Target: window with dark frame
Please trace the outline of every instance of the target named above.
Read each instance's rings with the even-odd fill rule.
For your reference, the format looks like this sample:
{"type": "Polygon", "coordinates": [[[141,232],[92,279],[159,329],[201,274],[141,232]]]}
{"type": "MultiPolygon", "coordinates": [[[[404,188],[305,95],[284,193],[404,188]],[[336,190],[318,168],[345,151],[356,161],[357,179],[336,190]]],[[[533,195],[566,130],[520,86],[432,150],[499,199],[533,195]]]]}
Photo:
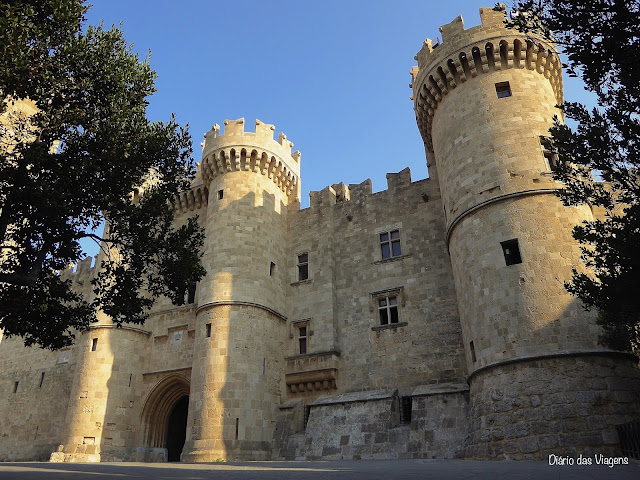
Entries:
{"type": "Polygon", "coordinates": [[[518,239],[512,239],[501,243],[506,264],[508,266],[522,263],[522,260],[519,248],[518,239]]]}
{"type": "Polygon", "coordinates": [[[387,295],[382,297],[378,297],[378,310],[380,322],[381,325],[387,325],[399,323],[399,318],[397,300],[397,295],[387,295]]]}
{"type": "Polygon", "coordinates": [[[400,424],[411,424],[412,402],[412,397],[408,396],[399,398],[400,410],[400,424]]]}
{"type": "Polygon", "coordinates": [[[555,171],[557,167],[558,163],[558,158],[557,151],[553,145],[552,141],[549,137],[539,136],[543,154],[546,170],[547,171],[555,171]]]}
{"type": "Polygon", "coordinates": [[[512,96],[512,92],[511,91],[509,82],[507,81],[508,82],[504,82],[496,83],[495,86],[498,99],[499,98],[503,98],[512,96]]]}
{"type": "Polygon", "coordinates": [[[191,304],[195,303],[196,284],[195,283],[188,286],[187,293],[188,293],[187,304],[191,304]]]}
{"type": "Polygon", "coordinates": [[[309,279],[309,257],[308,252],[306,252],[298,255],[297,257],[298,281],[303,281],[309,279]]]}
{"type": "Polygon", "coordinates": [[[399,230],[393,230],[393,231],[381,233],[380,236],[380,241],[382,260],[401,256],[401,248],[399,230]]]}
{"type": "Polygon", "coordinates": [[[298,353],[302,355],[307,353],[308,326],[306,324],[298,327],[298,353]]]}

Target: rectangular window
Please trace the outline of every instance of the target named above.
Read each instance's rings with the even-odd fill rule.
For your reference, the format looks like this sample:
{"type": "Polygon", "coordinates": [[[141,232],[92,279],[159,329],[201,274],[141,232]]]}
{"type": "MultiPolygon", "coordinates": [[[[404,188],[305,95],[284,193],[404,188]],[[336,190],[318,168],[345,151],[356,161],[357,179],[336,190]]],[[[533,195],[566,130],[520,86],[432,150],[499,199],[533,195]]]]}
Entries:
{"type": "Polygon", "coordinates": [[[196,303],[195,302],[196,284],[190,284],[187,291],[188,295],[187,303],[190,304],[196,303]]]}
{"type": "Polygon", "coordinates": [[[473,341],[470,341],[470,350],[472,358],[472,362],[475,363],[476,361],[476,355],[473,341]]]}
{"type": "Polygon", "coordinates": [[[211,323],[207,323],[205,327],[206,327],[205,331],[206,337],[211,337],[211,323]]]}
{"type": "Polygon", "coordinates": [[[400,409],[400,424],[411,424],[412,402],[412,397],[408,396],[408,397],[399,397],[400,409]]]}
{"type": "Polygon", "coordinates": [[[513,239],[501,243],[506,264],[508,266],[522,263],[521,256],[517,239],[513,239]]]}
{"type": "Polygon", "coordinates": [[[298,338],[299,354],[306,354],[307,352],[307,325],[303,325],[305,326],[299,326],[298,329],[298,338]]]}
{"type": "Polygon", "coordinates": [[[498,99],[499,98],[503,98],[512,96],[512,92],[511,91],[509,82],[503,82],[499,83],[496,83],[495,86],[498,99]]]}
{"type": "Polygon", "coordinates": [[[272,276],[273,276],[275,272],[276,264],[274,262],[270,262],[270,266],[269,275],[272,276]]]}
{"type": "Polygon", "coordinates": [[[91,351],[95,351],[97,350],[97,346],[98,340],[99,339],[95,338],[91,340],[93,341],[92,342],[91,351]]]}
{"type": "Polygon", "coordinates": [[[397,301],[397,296],[393,295],[378,298],[378,310],[379,314],[380,324],[383,325],[395,324],[399,322],[398,308],[397,301]]]}
{"type": "Polygon", "coordinates": [[[308,253],[306,252],[297,256],[298,281],[303,281],[309,279],[309,270],[308,253]]]}
{"type": "Polygon", "coordinates": [[[223,194],[224,196],[223,190],[219,190],[218,193],[218,199],[221,200],[223,199],[223,194]]]}
{"type": "Polygon", "coordinates": [[[382,260],[401,256],[401,248],[400,241],[399,230],[393,230],[393,231],[382,233],[380,235],[380,240],[382,260]]]}
{"type": "Polygon", "coordinates": [[[546,171],[555,171],[558,164],[558,158],[557,151],[554,146],[550,138],[543,136],[539,136],[544,159],[546,171]]]}
{"type": "Polygon", "coordinates": [[[15,381],[14,386],[13,392],[14,394],[17,393],[18,387],[19,385],[19,381],[15,381]]]}

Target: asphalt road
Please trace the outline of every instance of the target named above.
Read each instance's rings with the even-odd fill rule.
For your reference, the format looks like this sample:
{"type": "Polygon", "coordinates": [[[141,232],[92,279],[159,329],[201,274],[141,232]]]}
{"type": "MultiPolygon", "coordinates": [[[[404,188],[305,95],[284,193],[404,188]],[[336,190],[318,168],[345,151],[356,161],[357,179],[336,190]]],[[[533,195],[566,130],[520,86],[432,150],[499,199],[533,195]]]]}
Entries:
{"type": "Polygon", "coordinates": [[[347,479],[351,480],[390,479],[465,479],[516,480],[539,479],[550,480],[597,479],[640,480],[640,462],[631,460],[628,465],[618,465],[611,467],[603,465],[579,466],[575,465],[551,466],[547,462],[517,461],[415,460],[399,461],[395,460],[361,461],[297,462],[242,462],[195,464],[96,463],[92,464],[29,463],[0,463],[0,479],[39,480],[79,480],[86,479],[99,480],[116,479],[120,480],[137,479],[172,479],[195,480],[208,479],[241,480],[258,479],[262,480],[291,479],[320,480],[347,479]]]}

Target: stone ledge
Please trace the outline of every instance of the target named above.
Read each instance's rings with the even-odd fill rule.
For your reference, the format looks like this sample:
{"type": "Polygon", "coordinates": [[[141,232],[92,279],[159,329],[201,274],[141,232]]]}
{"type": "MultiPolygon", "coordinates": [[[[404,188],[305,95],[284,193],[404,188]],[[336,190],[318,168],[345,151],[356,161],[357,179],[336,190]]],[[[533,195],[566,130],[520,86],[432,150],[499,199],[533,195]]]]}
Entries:
{"type": "Polygon", "coordinates": [[[383,259],[372,262],[372,266],[373,265],[388,263],[400,260],[407,258],[412,257],[412,254],[404,254],[406,255],[395,256],[397,257],[392,257],[387,259],[383,259]]]}
{"type": "Polygon", "coordinates": [[[371,330],[376,331],[390,329],[395,329],[395,328],[407,326],[409,324],[406,322],[398,322],[400,323],[395,323],[384,325],[380,325],[372,327],[371,326],[371,330]]]}
{"type": "Polygon", "coordinates": [[[303,354],[299,354],[285,357],[285,360],[294,360],[307,358],[333,355],[340,356],[340,352],[335,350],[330,350],[332,351],[327,351],[315,352],[303,354]]]}
{"type": "Polygon", "coordinates": [[[421,385],[415,388],[410,395],[411,397],[424,396],[438,395],[454,393],[464,393],[470,390],[469,384],[455,383],[441,383],[439,384],[421,385]]]}
{"type": "Polygon", "coordinates": [[[319,406],[345,403],[364,402],[382,400],[391,398],[397,394],[397,389],[385,389],[383,390],[368,391],[345,393],[345,394],[329,397],[321,397],[309,405],[311,406],[319,406]]]}

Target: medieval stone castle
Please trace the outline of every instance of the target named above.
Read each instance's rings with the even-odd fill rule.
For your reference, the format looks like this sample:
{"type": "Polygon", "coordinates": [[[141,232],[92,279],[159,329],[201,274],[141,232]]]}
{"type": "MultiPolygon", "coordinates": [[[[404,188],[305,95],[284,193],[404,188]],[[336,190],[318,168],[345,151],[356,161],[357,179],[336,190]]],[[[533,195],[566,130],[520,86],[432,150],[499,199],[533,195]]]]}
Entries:
{"type": "MultiPolygon", "coordinates": [[[[159,300],[143,328],[114,328],[107,317],[78,335],[74,347],[55,352],[24,347],[20,339],[3,339],[0,344],[0,460],[105,461],[214,461],[220,459],[496,458],[546,458],[547,454],[618,453],[616,425],[639,418],[640,374],[635,356],[601,348],[594,317],[562,288],[573,267],[580,268],[579,249],[571,235],[572,225],[600,214],[587,206],[564,208],[553,192],[559,187],[550,176],[555,160],[545,138],[563,94],[561,66],[555,47],[503,28],[504,13],[482,8],[481,25],[465,30],[461,17],[441,27],[442,43],[425,42],[411,71],[415,114],[426,148],[430,178],[412,183],[409,169],[387,175],[389,189],[373,194],[370,180],[349,187],[341,183],[310,194],[310,208],[300,209],[300,155],[283,133],[274,141],[274,127],[256,120],[255,132],[246,132],[244,120],[227,121],[206,133],[201,162],[191,190],[174,199],[177,223],[197,213],[207,233],[203,261],[208,273],[181,308],[159,300]]],[[[88,295],[95,270],[90,259],[62,274],[88,295]]]]}

